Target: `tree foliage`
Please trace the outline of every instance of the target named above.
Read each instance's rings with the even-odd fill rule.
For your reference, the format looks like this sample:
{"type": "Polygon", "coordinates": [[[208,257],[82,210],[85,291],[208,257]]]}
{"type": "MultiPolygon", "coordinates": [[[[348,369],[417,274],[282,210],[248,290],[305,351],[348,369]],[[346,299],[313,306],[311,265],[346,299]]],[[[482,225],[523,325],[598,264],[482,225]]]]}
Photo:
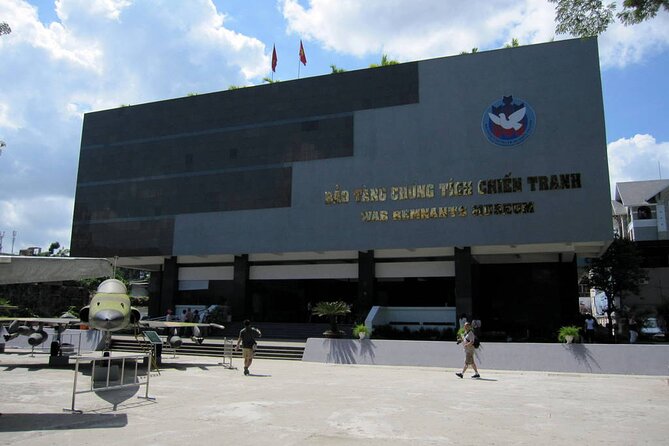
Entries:
{"type": "Polygon", "coordinates": [[[351,310],[349,305],[343,301],[327,302],[323,301],[317,303],[312,309],[312,314],[322,317],[337,316],[341,316],[350,313],[351,310]]]}
{"type": "Polygon", "coordinates": [[[60,244],[57,240],[56,242],[52,242],[49,247],[48,250],[50,256],[53,256],[57,249],[58,250],[61,246],[60,244]]]}
{"type": "Polygon", "coordinates": [[[312,314],[322,317],[329,317],[330,329],[324,333],[328,337],[338,338],[344,334],[337,327],[337,317],[345,315],[351,312],[351,308],[350,305],[343,301],[336,301],[332,302],[322,301],[316,304],[312,309],[312,314]]]}
{"type": "Polygon", "coordinates": [[[615,301],[616,297],[622,298],[626,292],[638,293],[641,282],[647,278],[647,272],[641,267],[642,259],[632,241],[616,237],[607,250],[601,257],[592,260],[588,275],[584,282],[588,286],[604,292],[607,297],[607,307],[606,311],[610,328],[613,326],[612,313],[616,311],[615,301]]]}
{"type": "Polygon", "coordinates": [[[69,257],[70,251],[68,248],[61,246],[59,242],[55,241],[50,244],[47,250],[43,251],[39,254],[40,256],[51,257],[69,257]]]}
{"type": "Polygon", "coordinates": [[[387,54],[383,54],[382,56],[381,63],[379,64],[370,64],[369,68],[374,68],[392,65],[399,64],[399,62],[395,60],[389,58],[387,54]]]}
{"type": "Polygon", "coordinates": [[[669,12],[669,0],[626,0],[623,2],[624,10],[617,15],[620,21],[626,25],[637,24],[649,19],[654,18],[661,9],[669,12]]]}
{"type": "Polygon", "coordinates": [[[519,41],[517,38],[512,38],[511,42],[506,44],[505,44],[504,48],[515,48],[520,46],[519,41]]]}
{"type": "Polygon", "coordinates": [[[473,47],[475,48],[472,48],[471,52],[463,51],[459,54],[461,55],[468,54],[472,53],[470,54],[478,53],[478,51],[479,51],[477,47],[473,47]]]}
{"type": "Polygon", "coordinates": [[[616,18],[626,25],[637,24],[655,17],[661,9],[669,12],[669,0],[623,0],[623,10],[616,14],[616,4],[612,2],[607,4],[600,0],[548,0],[556,5],[556,33],[561,34],[569,34],[580,37],[596,36],[604,32],[611,23],[615,22],[616,18]]]}
{"type": "Polygon", "coordinates": [[[5,22],[0,22],[0,35],[10,34],[12,30],[11,29],[9,25],[5,22]]]}
{"type": "Polygon", "coordinates": [[[330,65],[331,70],[331,74],[340,73],[345,72],[346,70],[342,68],[340,68],[333,64],[330,65]]]}

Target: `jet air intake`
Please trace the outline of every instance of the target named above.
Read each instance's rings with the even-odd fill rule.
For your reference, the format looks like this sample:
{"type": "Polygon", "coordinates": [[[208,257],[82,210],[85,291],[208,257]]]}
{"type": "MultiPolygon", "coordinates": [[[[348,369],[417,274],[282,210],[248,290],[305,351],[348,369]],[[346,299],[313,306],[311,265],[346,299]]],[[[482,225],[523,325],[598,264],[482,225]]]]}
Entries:
{"type": "Polygon", "coordinates": [[[105,309],[103,310],[99,310],[95,312],[92,318],[92,325],[99,328],[103,330],[112,330],[120,328],[124,325],[125,319],[125,315],[121,312],[117,310],[111,309],[105,309]]]}

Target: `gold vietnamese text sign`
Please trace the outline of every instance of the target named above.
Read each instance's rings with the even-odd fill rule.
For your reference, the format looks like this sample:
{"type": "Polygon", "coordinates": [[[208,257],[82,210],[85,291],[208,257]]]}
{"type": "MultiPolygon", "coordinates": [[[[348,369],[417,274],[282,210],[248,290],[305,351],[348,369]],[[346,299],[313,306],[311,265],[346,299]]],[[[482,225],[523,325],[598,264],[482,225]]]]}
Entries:
{"type": "MultiPolygon", "coordinates": [[[[388,186],[390,187],[365,187],[355,188],[351,192],[336,185],[333,191],[325,191],[325,205],[339,205],[351,203],[367,203],[400,202],[415,200],[430,200],[448,198],[470,197],[474,195],[492,195],[524,192],[526,186],[528,192],[535,192],[572,189],[580,189],[582,185],[580,173],[573,173],[526,177],[524,182],[522,177],[513,177],[510,173],[501,178],[485,179],[475,181],[459,181],[450,178],[448,182],[388,186]]],[[[361,221],[366,222],[405,221],[411,220],[444,219],[472,216],[513,215],[535,213],[535,205],[533,201],[475,204],[469,207],[463,205],[418,207],[414,208],[386,210],[365,210],[361,212],[361,221]]]]}

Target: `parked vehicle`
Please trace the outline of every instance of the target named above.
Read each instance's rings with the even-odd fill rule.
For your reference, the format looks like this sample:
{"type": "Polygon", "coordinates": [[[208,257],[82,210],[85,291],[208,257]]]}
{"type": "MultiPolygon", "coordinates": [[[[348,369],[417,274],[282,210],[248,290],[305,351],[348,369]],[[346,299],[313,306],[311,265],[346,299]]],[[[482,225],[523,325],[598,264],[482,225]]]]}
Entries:
{"type": "Polygon", "coordinates": [[[664,330],[658,323],[657,318],[653,317],[649,317],[644,319],[641,325],[640,332],[640,336],[646,339],[660,341],[664,341],[666,337],[666,334],[664,330]]]}

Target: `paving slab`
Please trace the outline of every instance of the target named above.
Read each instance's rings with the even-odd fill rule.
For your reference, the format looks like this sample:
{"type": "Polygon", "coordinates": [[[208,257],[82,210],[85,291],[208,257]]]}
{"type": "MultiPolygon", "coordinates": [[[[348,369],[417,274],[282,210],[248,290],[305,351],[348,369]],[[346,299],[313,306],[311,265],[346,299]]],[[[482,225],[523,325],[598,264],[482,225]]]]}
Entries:
{"type": "MultiPolygon", "coordinates": [[[[71,405],[74,372],[72,368],[49,368],[47,354],[8,353],[0,355],[0,445],[163,445],[216,444],[289,445],[415,445],[574,445],[666,445],[669,434],[669,384],[666,377],[482,370],[482,379],[457,378],[451,368],[329,364],[273,360],[254,360],[250,376],[244,376],[241,370],[222,367],[217,358],[190,356],[166,358],[159,375],[151,374],[149,393],[155,400],[143,400],[144,387],[118,404],[116,411],[110,403],[93,393],[78,395],[75,403],[81,414],[63,412],[71,405]]],[[[91,378],[80,373],[80,383],[91,378]]],[[[241,367],[241,360],[235,359],[232,366],[241,367]]]]}

